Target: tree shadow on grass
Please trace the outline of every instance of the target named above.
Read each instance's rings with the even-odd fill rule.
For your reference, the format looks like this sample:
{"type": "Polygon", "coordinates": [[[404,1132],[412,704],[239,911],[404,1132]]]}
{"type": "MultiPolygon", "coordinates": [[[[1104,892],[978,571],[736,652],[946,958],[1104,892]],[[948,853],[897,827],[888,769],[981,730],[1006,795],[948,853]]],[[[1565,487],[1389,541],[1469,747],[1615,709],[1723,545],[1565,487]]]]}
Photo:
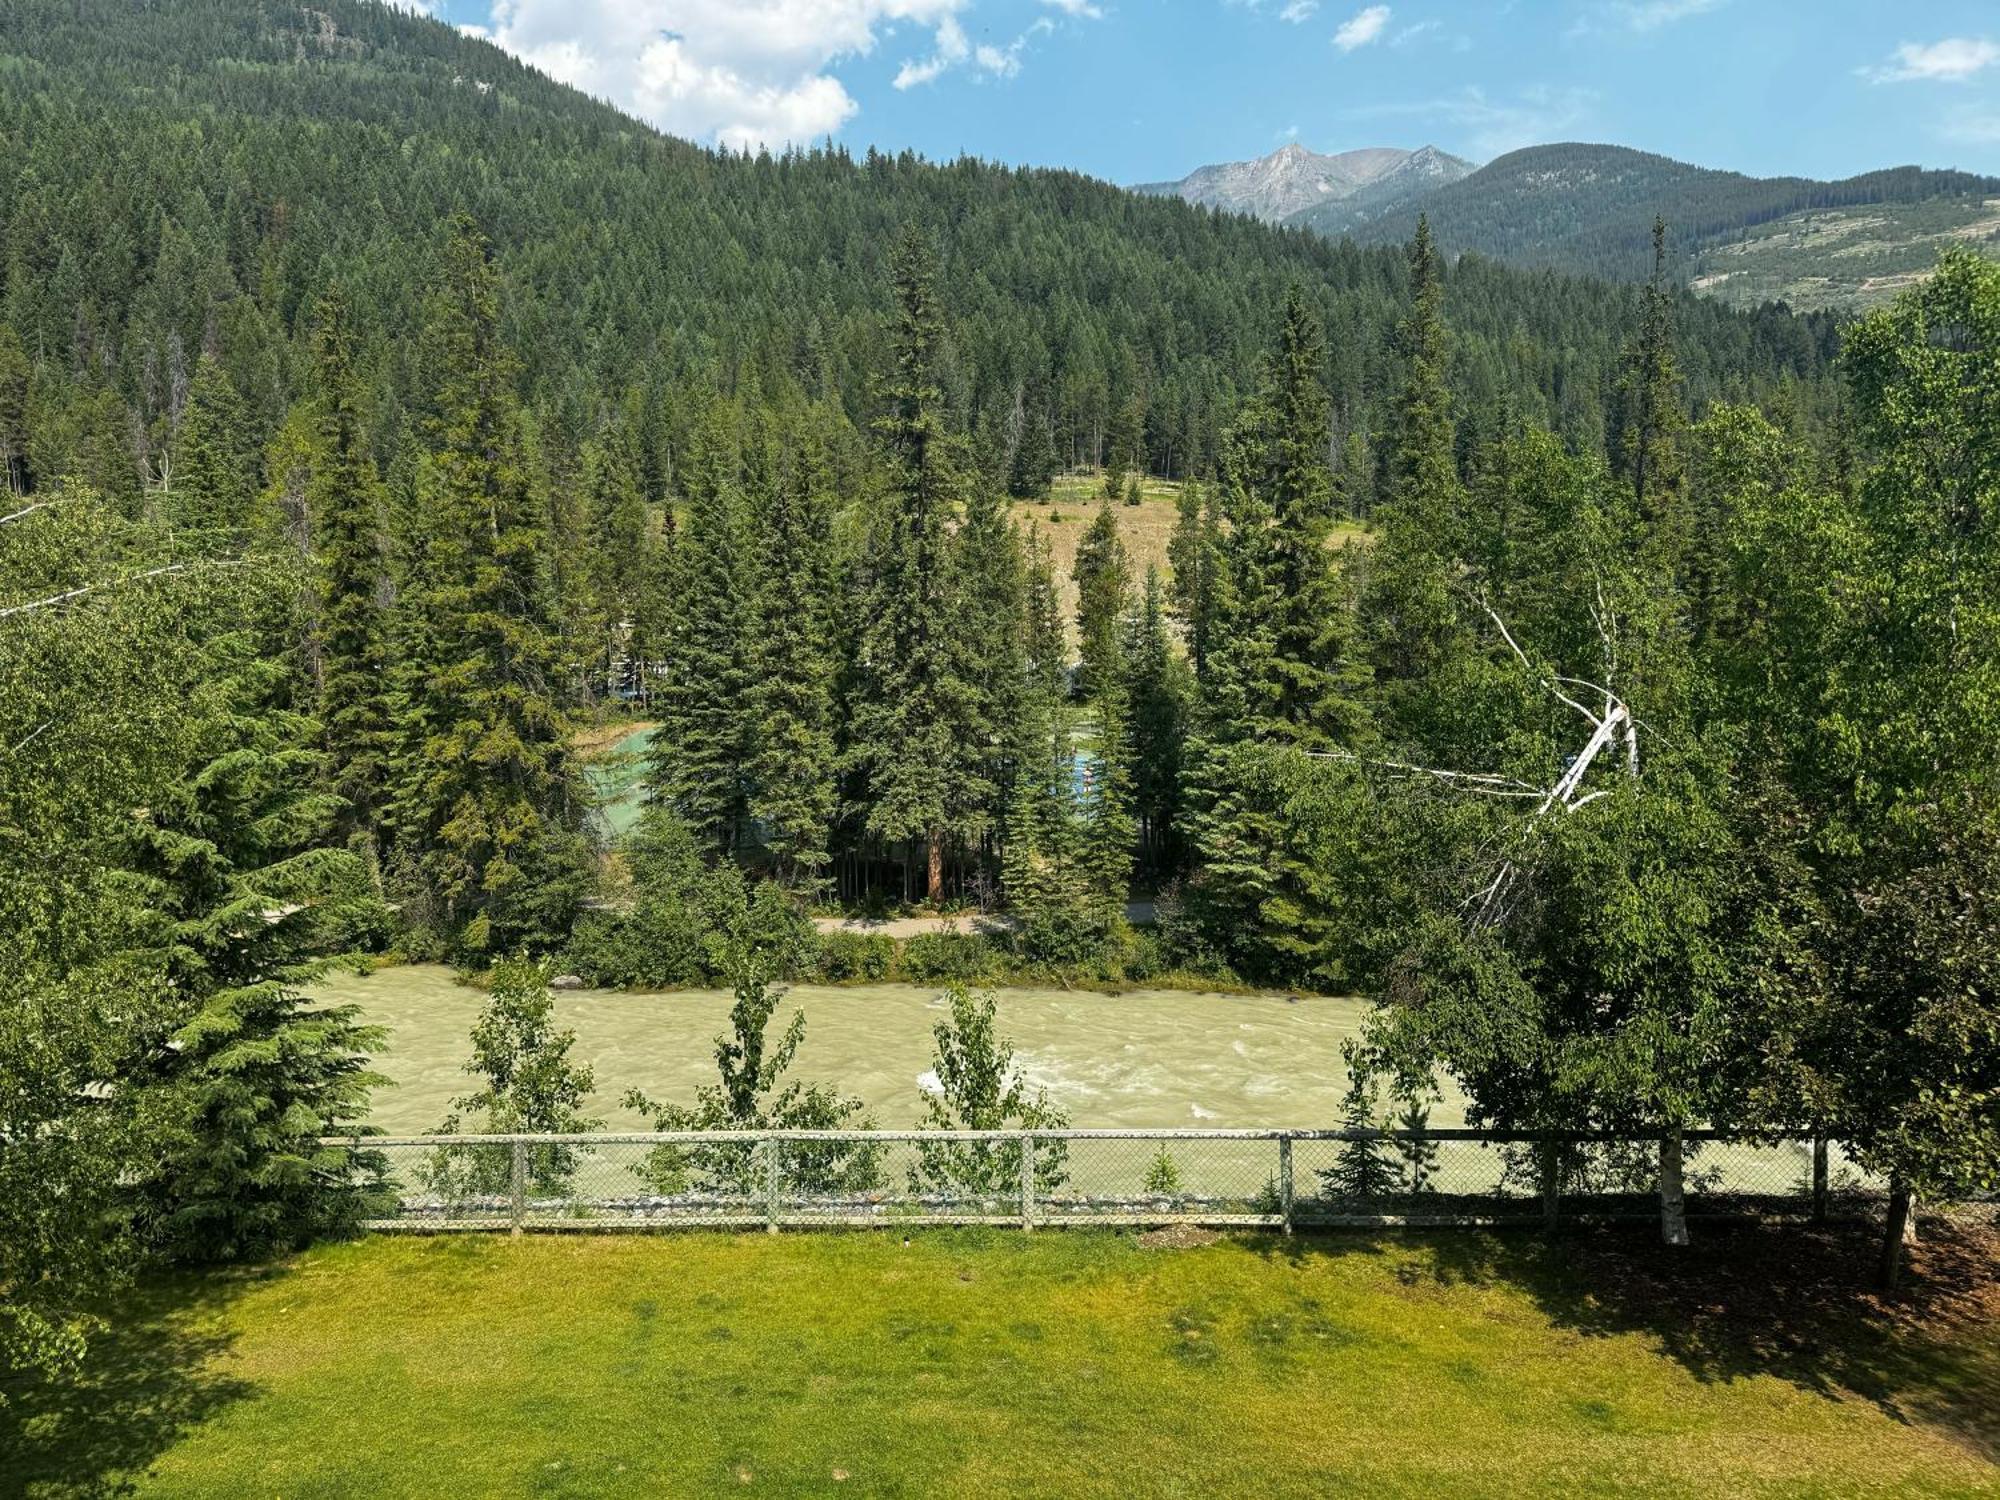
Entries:
{"type": "MultiPolygon", "coordinates": [[[[1404,1286],[1500,1285],[1524,1289],[1557,1327],[1587,1336],[1641,1334],[1703,1383],[1770,1375],[1832,1399],[1864,1398],[1898,1421],[1937,1429],[1987,1461],[2000,1461],[2000,1231],[1926,1223],[1926,1243],[1912,1250],[1906,1291],[1890,1299],[1876,1294],[1871,1284],[1879,1231],[1866,1226],[1699,1225],[1692,1246],[1673,1252],[1659,1243],[1656,1231],[1636,1226],[1568,1230],[1551,1240],[1529,1231],[1507,1234],[1447,1231],[1411,1234],[1401,1241],[1425,1253],[1397,1268],[1404,1286]]],[[[1344,1255],[1382,1243],[1370,1235],[1304,1237],[1290,1253],[1344,1255]]]]}
{"type": "Polygon", "coordinates": [[[110,1326],[93,1339],[83,1370],[66,1382],[16,1378],[0,1385],[0,1500],[116,1496],[130,1493],[149,1466],[191,1430],[227,1406],[254,1394],[255,1386],[216,1367],[235,1342],[219,1318],[230,1302],[253,1286],[286,1274],[282,1266],[150,1279],[128,1290],[104,1314],[110,1326]]]}

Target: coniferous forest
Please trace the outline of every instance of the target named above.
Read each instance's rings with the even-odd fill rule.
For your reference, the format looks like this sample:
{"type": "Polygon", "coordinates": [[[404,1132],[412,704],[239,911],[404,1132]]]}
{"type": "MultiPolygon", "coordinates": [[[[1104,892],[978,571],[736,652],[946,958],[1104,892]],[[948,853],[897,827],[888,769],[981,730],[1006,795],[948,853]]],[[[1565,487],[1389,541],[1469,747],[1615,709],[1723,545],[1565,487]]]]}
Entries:
{"type": "Polygon", "coordinates": [[[660,136],[442,25],[359,2],[16,0],[0,20],[0,1188],[0,1352],[27,1365],[73,1362],[88,1326],[81,1298],[150,1259],[235,1259],[302,1242],[361,1212],[321,1134],[360,1119],[375,1039],[356,1013],[306,998],[327,963],[353,954],[443,960],[477,972],[525,952],[604,985],[650,988],[849,973],[872,958],[815,934],[814,910],[919,905],[1005,911],[1009,935],[929,942],[922,979],[1013,972],[1087,983],[1182,979],[1379,997],[1367,1063],[1414,1096],[1448,1070],[1498,1128],[1824,1133],[1892,1182],[1891,1258],[1911,1202],[1992,1189],[2000,1153],[2000,268],[1960,253],[1889,309],[1857,321],[1730,310],[1677,293],[1442,258],[1421,223],[1409,245],[1358,249],[1053,172],[825,150],[719,155],[660,136]],[[614,840],[596,811],[579,732],[653,722],[638,827],[614,840]],[[1022,507],[1076,472],[1104,491],[1066,579],[1022,507]],[[1178,486],[1168,568],[1135,566],[1115,516],[1142,478],[1178,486]]]}

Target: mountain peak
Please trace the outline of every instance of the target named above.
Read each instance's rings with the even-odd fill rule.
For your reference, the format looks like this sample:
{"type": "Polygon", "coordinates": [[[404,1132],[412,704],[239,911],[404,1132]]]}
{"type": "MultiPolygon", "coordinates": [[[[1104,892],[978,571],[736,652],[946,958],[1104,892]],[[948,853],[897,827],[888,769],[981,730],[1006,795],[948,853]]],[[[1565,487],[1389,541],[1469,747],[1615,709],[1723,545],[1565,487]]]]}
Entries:
{"type": "MultiPolygon", "coordinates": [[[[1274,222],[1375,189],[1375,185],[1408,178],[1414,191],[1469,173],[1471,166],[1428,145],[1416,151],[1393,147],[1369,147],[1322,155],[1293,140],[1262,158],[1202,167],[1177,182],[1145,185],[1137,191],[1169,196],[1274,222]]],[[[1402,194],[1392,189],[1384,195],[1383,208],[1401,200],[1402,194]]]]}

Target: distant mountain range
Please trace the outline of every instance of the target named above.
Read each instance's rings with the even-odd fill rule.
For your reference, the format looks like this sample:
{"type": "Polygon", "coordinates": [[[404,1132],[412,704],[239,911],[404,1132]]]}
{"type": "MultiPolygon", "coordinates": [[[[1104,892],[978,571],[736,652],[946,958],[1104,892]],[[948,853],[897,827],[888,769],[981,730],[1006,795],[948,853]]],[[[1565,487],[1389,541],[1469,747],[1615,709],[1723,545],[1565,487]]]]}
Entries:
{"type": "Polygon", "coordinates": [[[1380,148],[1322,157],[1293,145],[1259,161],[1204,168],[1179,182],[1139,188],[1373,244],[1405,240],[1422,213],[1447,252],[1472,251],[1509,262],[1630,280],[1650,273],[1650,232],[1655,216],[1667,220],[1673,275],[1692,288],[1743,306],[1782,299],[1798,309],[1866,306],[1923,277],[1945,244],[1967,244],[2000,257],[2000,178],[1900,167],[1830,182],[1793,177],[1759,179],[1616,146],[1566,143],[1514,151],[1478,168],[1432,148],[1408,153],[1380,148]]]}
{"type": "Polygon", "coordinates": [[[1177,196],[1187,201],[1280,223],[1324,210],[1344,209],[1357,224],[1389,211],[1438,186],[1458,180],[1474,170],[1473,164],[1429,146],[1414,151],[1386,147],[1364,148],[1331,155],[1318,154],[1292,143],[1269,155],[1255,160],[1202,167],[1177,182],[1142,184],[1133,190],[1159,196],[1177,196]]]}

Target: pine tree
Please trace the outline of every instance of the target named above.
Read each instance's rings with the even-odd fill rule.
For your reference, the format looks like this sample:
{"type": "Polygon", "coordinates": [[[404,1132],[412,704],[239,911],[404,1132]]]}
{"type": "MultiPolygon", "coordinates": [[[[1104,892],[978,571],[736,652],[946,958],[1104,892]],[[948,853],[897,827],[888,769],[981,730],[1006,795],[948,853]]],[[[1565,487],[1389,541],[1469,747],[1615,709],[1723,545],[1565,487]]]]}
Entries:
{"type": "Polygon", "coordinates": [[[555,942],[566,932],[582,894],[580,799],[552,678],[561,660],[543,578],[545,509],[520,429],[514,358],[499,327],[499,284],[483,238],[462,215],[448,227],[427,305],[418,353],[430,396],[419,423],[420,454],[412,478],[413,564],[402,636],[405,663],[396,716],[404,733],[396,770],[395,830],[417,917],[471,955],[555,942]]]}
{"type": "Polygon", "coordinates": [[[748,499],[744,493],[740,460],[722,406],[712,403],[697,431],[681,477],[687,504],[674,549],[669,596],[665,603],[664,675],[654,704],[661,722],[651,741],[647,769],[648,796],[671,806],[709,849],[732,852],[738,847],[750,791],[750,762],[753,751],[752,626],[757,602],[757,562],[748,499]]]}
{"type": "Polygon", "coordinates": [[[1149,567],[1139,610],[1128,619],[1123,653],[1130,718],[1133,803],[1138,819],[1141,844],[1149,861],[1157,868],[1169,868],[1177,861],[1176,830],[1182,795],[1182,748],[1187,729],[1187,706],[1191,687],[1186,664],[1174,649],[1165,616],[1164,590],[1156,567],[1149,567]]]}
{"type": "Polygon", "coordinates": [[[886,412],[875,424],[884,446],[889,483],[872,528],[866,563],[869,579],[851,730],[850,763],[865,781],[866,830],[889,842],[917,840],[926,853],[926,891],[933,900],[943,895],[947,841],[989,804],[991,789],[977,771],[974,692],[960,674],[950,521],[963,493],[962,456],[946,428],[940,377],[945,331],[936,289],[935,251],[914,229],[901,237],[894,256],[893,366],[884,389],[886,412]]]}
{"type": "Polygon", "coordinates": [[[0,492],[17,496],[29,493],[34,487],[29,455],[28,410],[31,370],[30,363],[18,336],[11,327],[0,322],[0,492]]]}
{"type": "Polygon", "coordinates": [[[620,421],[586,444],[582,456],[582,481],[589,534],[590,595],[599,642],[589,661],[608,692],[619,693],[638,688],[630,669],[638,618],[653,562],[652,532],[637,449],[628,426],[620,421]],[[615,681],[612,675],[619,667],[625,670],[615,681]]]}
{"type": "Polygon", "coordinates": [[[1137,821],[1134,809],[1134,777],[1130,703],[1122,673],[1115,670],[1107,674],[1093,702],[1097,745],[1091,758],[1091,780],[1085,808],[1087,823],[1083,852],[1094,909],[1107,921],[1122,916],[1128,898],[1137,840],[1137,821]]]}
{"type": "Polygon", "coordinates": [[[1629,484],[1637,521],[1664,559],[1673,561],[1683,546],[1685,459],[1682,449],[1687,420],[1675,354],[1672,293],[1666,281],[1664,220],[1657,218],[1653,230],[1653,273],[1643,293],[1643,318],[1615,392],[1609,441],[1615,472],[1629,484]]]}
{"type": "Polygon", "coordinates": [[[1129,603],[1130,579],[1128,559],[1109,500],[1101,503],[1078,548],[1071,572],[1078,592],[1077,618],[1081,661],[1078,689],[1087,700],[1097,697],[1120,674],[1119,629],[1129,603]]]}
{"type": "Polygon", "coordinates": [[[1377,510],[1378,538],[1369,555],[1369,582],[1362,613],[1371,623],[1374,666],[1385,716],[1403,738],[1422,740],[1429,732],[1424,684],[1460,644],[1460,607],[1453,592],[1461,550],[1459,534],[1463,506],[1447,367],[1449,355],[1439,266],[1426,221],[1421,217],[1409,257],[1412,310],[1398,331],[1406,375],[1392,415],[1385,493],[1377,510]]]}
{"type": "Polygon", "coordinates": [[[172,462],[173,483],[169,494],[169,517],[178,528],[192,533],[197,546],[214,551],[228,551],[248,527],[255,493],[255,464],[246,440],[248,424],[242,401],[227,373],[212,355],[203,354],[197,365],[175,441],[172,462]]]}
{"type": "Polygon", "coordinates": [[[1008,475],[1008,493],[1017,499],[1047,500],[1058,463],[1051,427],[1046,383],[1038,379],[1029,384],[1023,396],[1020,426],[1008,475]]]}
{"type": "Polygon", "coordinates": [[[1191,481],[1183,487],[1177,502],[1177,522],[1169,547],[1173,612],[1182,629],[1190,665],[1198,682],[1205,679],[1217,628],[1220,559],[1223,533],[1218,492],[1191,481]]]}
{"type": "Polygon", "coordinates": [[[372,836],[377,828],[391,737],[387,683],[388,651],[383,607],[387,584],[383,494],[364,423],[363,396],[354,361],[345,300],[336,292],[323,297],[318,310],[318,387],[304,511],[317,558],[314,610],[319,686],[318,708],[332,788],[343,802],[338,825],[342,833],[372,836]]]}
{"type": "Polygon", "coordinates": [[[749,811],[768,827],[768,844],[783,882],[816,881],[829,860],[829,829],[837,800],[833,706],[836,572],[824,456],[810,443],[794,460],[791,472],[773,489],[761,520],[761,585],[750,697],[755,739],[750,771],[754,788],[749,811]]]}
{"type": "Polygon", "coordinates": [[[186,772],[145,811],[133,832],[132,866],[149,898],[140,943],[154,949],[178,1003],[178,1025],[151,1067],[182,1110],[178,1136],[144,1186],[154,1233],[167,1253],[191,1260],[233,1259],[295,1247],[357,1218],[367,1198],[345,1150],[321,1148],[321,1135],[355,1132],[376,1076],[367,1071],[365,1053],[381,1040],[351,1006],[321,1006],[303,992],[327,967],[322,955],[341,951],[378,926],[383,915],[363,865],[354,855],[324,846],[338,804],[323,791],[317,724],[281,705],[284,665],[259,652],[251,636],[232,632],[213,644],[210,686],[196,713],[203,727],[186,772]]]}
{"type": "MultiPolygon", "coordinates": [[[[1376,1138],[1342,1140],[1336,1148],[1334,1165],[1320,1172],[1322,1183],[1331,1197],[1347,1206],[1371,1205],[1396,1191],[1397,1173],[1384,1143],[1376,1138]]],[[[1341,1129],[1358,1132],[1377,1129],[1375,1079],[1360,1066],[1351,1049],[1348,1061],[1349,1087],[1343,1098],[1341,1129]]]]}
{"type": "Polygon", "coordinates": [[[971,693],[971,740],[967,753],[978,757],[977,781],[986,791],[986,802],[970,812],[961,829],[966,837],[987,838],[1002,826],[1021,749],[1019,727],[1028,690],[1027,580],[1020,538],[996,493],[981,489],[968,498],[955,546],[954,570],[959,602],[958,671],[971,693]]]}

